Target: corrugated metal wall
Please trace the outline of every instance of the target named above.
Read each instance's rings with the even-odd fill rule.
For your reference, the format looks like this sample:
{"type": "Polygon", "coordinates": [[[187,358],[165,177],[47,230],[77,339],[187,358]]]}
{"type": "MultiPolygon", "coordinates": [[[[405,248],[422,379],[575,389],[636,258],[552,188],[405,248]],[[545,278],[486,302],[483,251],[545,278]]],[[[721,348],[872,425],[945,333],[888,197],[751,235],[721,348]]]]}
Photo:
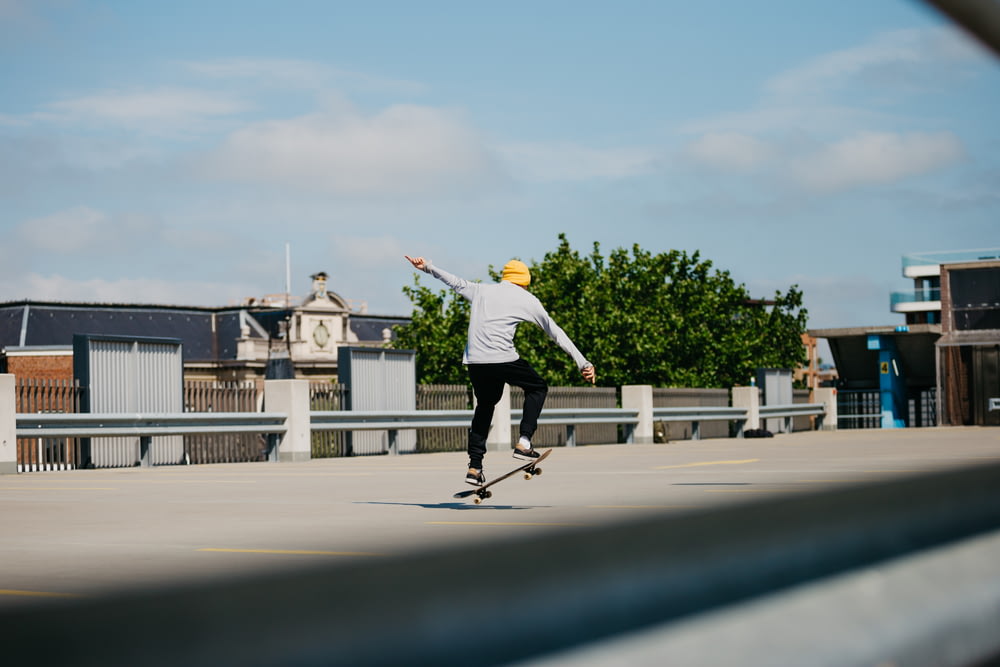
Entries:
{"type": "MultiPolygon", "coordinates": [[[[350,410],[388,410],[407,411],[416,409],[416,386],[415,355],[414,351],[376,348],[341,347],[338,352],[338,373],[340,380],[349,387],[350,410]]],[[[358,431],[351,434],[349,450],[352,455],[379,454],[388,452],[388,431],[358,431]]],[[[416,432],[412,430],[399,431],[397,444],[399,452],[416,452],[416,432]]]]}
{"type": "MultiPolygon", "coordinates": [[[[153,339],[83,336],[81,342],[84,347],[88,403],[87,411],[95,413],[183,413],[183,364],[181,342],[171,339],[153,339]]],[[[119,467],[136,465],[139,461],[139,438],[92,438],[90,450],[91,464],[95,467],[119,467]]],[[[153,438],[150,451],[152,463],[157,465],[179,463],[184,459],[183,436],[162,436],[153,438]]]]}

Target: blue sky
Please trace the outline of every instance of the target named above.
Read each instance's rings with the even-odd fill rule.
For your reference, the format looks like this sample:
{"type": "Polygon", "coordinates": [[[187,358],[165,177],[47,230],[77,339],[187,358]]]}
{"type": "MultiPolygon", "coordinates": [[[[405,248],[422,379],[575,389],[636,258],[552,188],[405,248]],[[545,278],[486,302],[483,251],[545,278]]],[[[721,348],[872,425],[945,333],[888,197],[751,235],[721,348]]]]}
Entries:
{"type": "Polygon", "coordinates": [[[414,275],[402,254],[420,254],[467,278],[481,278],[511,257],[540,260],[564,231],[580,252],[638,245],[650,251],[696,250],[762,298],[796,283],[803,289],[813,328],[901,323],[889,310],[889,291],[906,289],[899,262],[905,252],[1000,247],[1000,62],[917,0],[634,1],[348,2],[0,0],[0,222],[6,242],[0,249],[0,300],[49,300],[224,305],[285,290],[285,243],[290,244],[293,294],[306,294],[311,272],[327,271],[332,290],[380,315],[410,313],[401,289],[414,275]]]}

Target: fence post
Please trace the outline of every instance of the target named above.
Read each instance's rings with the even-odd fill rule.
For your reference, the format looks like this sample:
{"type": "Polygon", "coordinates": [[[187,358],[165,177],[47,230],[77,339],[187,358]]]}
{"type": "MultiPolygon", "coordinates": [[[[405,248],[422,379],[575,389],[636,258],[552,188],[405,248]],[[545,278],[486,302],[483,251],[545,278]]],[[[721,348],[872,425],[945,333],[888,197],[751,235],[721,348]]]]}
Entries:
{"type": "Polygon", "coordinates": [[[623,409],[639,411],[638,422],[635,426],[631,442],[638,444],[649,444],[654,442],[653,433],[653,389],[651,385],[626,385],[621,387],[622,405],[623,409]]]}
{"type": "Polygon", "coordinates": [[[822,387],[814,390],[813,399],[814,402],[823,404],[825,408],[825,414],[821,417],[817,418],[817,428],[823,430],[837,430],[838,426],[837,393],[836,388],[828,387],[822,387]]]}
{"type": "Polygon", "coordinates": [[[152,465],[151,448],[152,436],[140,436],[139,461],[141,467],[151,467],[152,465]]]}
{"type": "Polygon", "coordinates": [[[507,451],[511,449],[511,410],[510,385],[505,385],[501,399],[495,406],[491,429],[487,438],[487,447],[489,451],[507,451]]]}
{"type": "Polygon", "coordinates": [[[264,385],[264,398],[266,411],[286,414],[287,431],[279,436],[277,461],[290,462],[307,461],[311,459],[311,418],[308,380],[265,380],[264,385]]]}
{"type": "MultiPolygon", "coordinates": [[[[732,387],[732,406],[746,409],[747,413],[747,417],[744,426],[745,428],[754,429],[760,428],[759,407],[759,388],[755,386],[748,387],[732,387]]],[[[743,429],[740,429],[741,437],[743,429]]]]}
{"type": "Polygon", "coordinates": [[[16,389],[15,374],[0,374],[0,474],[17,474],[16,409],[16,389]]]}

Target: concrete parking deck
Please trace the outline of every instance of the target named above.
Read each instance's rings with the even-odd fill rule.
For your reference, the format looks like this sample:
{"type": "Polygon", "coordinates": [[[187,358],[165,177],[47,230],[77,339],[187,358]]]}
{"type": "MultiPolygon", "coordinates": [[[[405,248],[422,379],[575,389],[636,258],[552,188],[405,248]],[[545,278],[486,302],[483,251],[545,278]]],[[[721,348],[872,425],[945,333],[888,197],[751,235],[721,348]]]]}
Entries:
{"type": "MultiPolygon", "coordinates": [[[[287,571],[304,565],[380,558],[443,546],[606,524],[649,513],[680,513],[928,472],[1000,461],[1000,430],[984,428],[927,429],[796,433],[768,439],[719,439],[652,445],[608,445],[557,449],[544,465],[544,475],[527,483],[517,476],[494,487],[495,496],[479,506],[450,497],[463,488],[465,456],[457,453],[317,460],[301,463],[266,463],[34,473],[0,477],[0,607],[30,605],[65,596],[95,597],[103,592],[182,581],[215,580],[239,574],[287,571]]],[[[507,471],[516,464],[507,454],[490,452],[486,461],[488,477],[507,471]]]]}

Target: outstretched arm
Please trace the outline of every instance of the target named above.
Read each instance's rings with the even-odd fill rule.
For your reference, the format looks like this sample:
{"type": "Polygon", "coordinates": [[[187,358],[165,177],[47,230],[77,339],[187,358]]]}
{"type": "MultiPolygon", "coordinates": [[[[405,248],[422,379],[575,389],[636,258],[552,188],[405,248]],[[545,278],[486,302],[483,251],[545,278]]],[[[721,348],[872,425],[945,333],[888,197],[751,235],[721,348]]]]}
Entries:
{"type": "Polygon", "coordinates": [[[462,278],[453,275],[433,265],[431,261],[421,256],[415,257],[403,256],[412,264],[414,268],[430,274],[440,280],[457,293],[467,299],[471,299],[471,293],[477,288],[477,284],[469,282],[462,278]]]}

